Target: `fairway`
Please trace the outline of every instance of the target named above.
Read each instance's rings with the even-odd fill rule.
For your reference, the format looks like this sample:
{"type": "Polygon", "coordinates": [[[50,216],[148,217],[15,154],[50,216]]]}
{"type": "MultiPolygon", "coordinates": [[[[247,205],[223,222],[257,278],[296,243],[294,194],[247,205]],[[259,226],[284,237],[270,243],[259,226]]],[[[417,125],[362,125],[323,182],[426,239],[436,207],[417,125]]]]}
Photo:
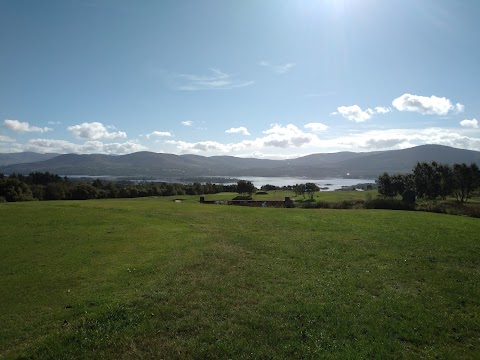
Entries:
{"type": "Polygon", "coordinates": [[[233,359],[274,358],[330,358],[335,359],[380,358],[431,358],[472,359],[480,357],[480,219],[429,213],[379,210],[322,210],[258,208],[200,204],[197,197],[182,196],[183,202],[174,202],[172,198],[157,198],[9,203],[0,204],[1,229],[0,248],[0,358],[66,359],[71,358],[123,358],[182,359],[205,358],[233,359]]]}

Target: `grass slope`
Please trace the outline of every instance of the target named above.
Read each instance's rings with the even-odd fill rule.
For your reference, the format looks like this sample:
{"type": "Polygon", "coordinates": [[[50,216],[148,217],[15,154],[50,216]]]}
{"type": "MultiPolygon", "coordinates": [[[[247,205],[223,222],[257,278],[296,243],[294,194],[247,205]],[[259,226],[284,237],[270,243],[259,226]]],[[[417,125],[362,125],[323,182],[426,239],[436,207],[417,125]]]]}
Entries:
{"type": "Polygon", "coordinates": [[[253,208],[199,204],[196,197],[177,204],[168,199],[145,199],[12,203],[0,204],[1,227],[0,250],[0,357],[52,359],[67,358],[338,358],[478,358],[480,346],[480,245],[478,238],[480,223],[478,219],[428,213],[363,210],[314,210],[253,208]]]}

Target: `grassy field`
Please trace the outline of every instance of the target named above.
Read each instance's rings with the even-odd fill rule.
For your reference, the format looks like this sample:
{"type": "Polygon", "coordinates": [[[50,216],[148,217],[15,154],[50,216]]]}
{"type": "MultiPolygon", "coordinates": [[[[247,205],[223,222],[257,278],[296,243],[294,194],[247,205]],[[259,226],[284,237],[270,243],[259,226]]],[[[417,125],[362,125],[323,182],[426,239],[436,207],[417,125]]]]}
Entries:
{"type": "MultiPolygon", "coordinates": [[[[376,197],[378,193],[375,189],[368,191],[326,191],[316,192],[313,198],[317,201],[338,202],[346,200],[365,200],[368,194],[373,197],[376,197]]],[[[255,194],[252,196],[253,200],[263,201],[264,200],[284,200],[287,196],[297,201],[301,201],[308,198],[308,194],[304,197],[300,195],[295,195],[294,191],[279,190],[277,191],[268,191],[266,195],[257,195],[255,194]]],[[[205,196],[205,200],[230,200],[238,194],[234,194],[227,192],[223,193],[215,194],[205,196]]],[[[188,197],[187,195],[186,199],[191,200],[198,200],[199,197],[188,197]]],[[[182,196],[178,197],[182,199],[182,196]]]]}
{"type": "Polygon", "coordinates": [[[150,358],[154,359],[225,358],[328,358],[337,359],[380,358],[422,358],[475,359],[480,357],[480,223],[479,219],[430,213],[372,210],[319,210],[256,208],[198,204],[198,197],[180,197],[187,200],[177,204],[170,198],[160,198],[14,203],[0,204],[1,231],[0,246],[0,358],[66,359],[71,358],[150,358]]]}

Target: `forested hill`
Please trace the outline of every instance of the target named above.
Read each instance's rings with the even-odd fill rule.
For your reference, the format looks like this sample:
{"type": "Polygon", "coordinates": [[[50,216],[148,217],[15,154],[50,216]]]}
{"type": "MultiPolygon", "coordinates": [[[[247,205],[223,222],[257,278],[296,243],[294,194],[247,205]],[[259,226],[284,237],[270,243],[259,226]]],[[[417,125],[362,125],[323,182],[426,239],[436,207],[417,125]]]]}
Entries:
{"type": "MultiPolygon", "coordinates": [[[[480,152],[437,145],[423,145],[408,149],[362,153],[346,152],[314,154],[290,160],[273,160],[220,156],[178,155],[148,152],[139,152],[126,155],[104,155],[96,154],[90,155],[68,154],[61,155],[45,154],[48,158],[41,161],[10,163],[4,159],[11,159],[13,154],[0,154],[0,173],[8,174],[15,173],[27,174],[35,171],[66,175],[84,175],[99,176],[103,175],[182,178],[196,176],[269,176],[344,177],[348,173],[350,177],[375,178],[385,171],[391,173],[408,171],[418,162],[436,162],[449,164],[458,163],[480,163],[480,152]]],[[[17,158],[22,159],[21,154],[16,154],[17,158]]]]}

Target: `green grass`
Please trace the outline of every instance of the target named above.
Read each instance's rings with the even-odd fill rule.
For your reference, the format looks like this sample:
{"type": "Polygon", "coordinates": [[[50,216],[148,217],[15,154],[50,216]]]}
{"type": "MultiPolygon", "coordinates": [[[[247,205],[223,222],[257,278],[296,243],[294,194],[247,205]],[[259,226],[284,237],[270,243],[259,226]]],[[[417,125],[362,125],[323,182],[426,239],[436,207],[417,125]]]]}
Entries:
{"type": "MultiPolygon", "coordinates": [[[[368,194],[373,197],[377,196],[377,190],[372,190],[370,191],[326,191],[316,192],[314,195],[314,199],[318,201],[337,202],[348,200],[365,200],[368,194]]],[[[284,200],[286,197],[290,197],[295,200],[300,201],[304,200],[303,196],[297,195],[292,191],[280,190],[275,191],[268,191],[266,195],[259,195],[253,194],[252,198],[259,201],[266,200],[284,200]]],[[[226,192],[217,194],[205,195],[205,200],[230,200],[239,194],[226,192]]],[[[191,200],[198,200],[199,197],[193,197],[185,196],[187,197],[178,196],[178,198],[183,198],[191,200]]],[[[308,195],[306,195],[304,199],[308,199],[308,195]]]]}
{"type": "Polygon", "coordinates": [[[372,210],[318,210],[255,208],[198,204],[198,197],[185,197],[183,203],[174,203],[171,198],[13,203],[0,204],[1,227],[0,248],[0,358],[66,359],[71,358],[286,358],[444,358],[459,359],[478,358],[480,346],[480,226],[479,219],[430,213],[372,210]]]}

